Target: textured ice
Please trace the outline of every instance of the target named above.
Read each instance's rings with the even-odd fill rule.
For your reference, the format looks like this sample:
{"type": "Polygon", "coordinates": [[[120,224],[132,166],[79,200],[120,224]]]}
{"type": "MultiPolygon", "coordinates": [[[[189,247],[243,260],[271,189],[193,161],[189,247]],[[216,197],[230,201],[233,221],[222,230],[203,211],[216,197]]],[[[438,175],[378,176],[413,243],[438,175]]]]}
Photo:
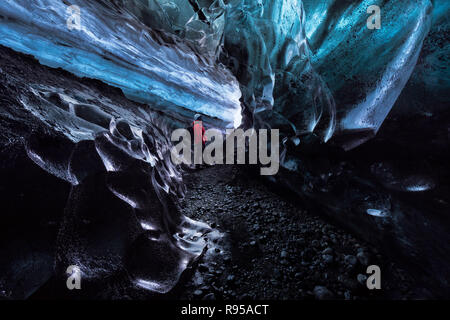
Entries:
{"type": "Polygon", "coordinates": [[[192,49],[187,43],[152,31],[132,15],[106,1],[95,1],[81,0],[76,3],[81,9],[81,30],[69,30],[67,23],[69,16],[66,4],[62,1],[45,0],[37,1],[18,0],[16,1],[1,1],[0,6],[0,44],[34,56],[42,63],[54,67],[61,67],[79,76],[95,78],[122,89],[127,96],[140,102],[147,103],[166,111],[183,113],[183,109],[201,113],[219,119],[232,126],[238,126],[240,122],[240,100],[241,95],[237,81],[228,70],[219,65],[213,65],[192,49]],[[176,45],[163,45],[168,40],[176,45]]]}
{"type": "Polygon", "coordinates": [[[101,97],[96,96],[87,88],[83,91],[64,90],[54,87],[39,87],[31,89],[40,103],[27,102],[25,107],[45,122],[55,123],[53,127],[76,143],[67,163],[52,160],[40,144],[28,145],[27,151],[31,159],[44,169],[74,185],[68,204],[57,245],[58,265],[78,265],[85,279],[96,279],[107,276],[125,267],[137,284],[159,293],[165,293],[172,289],[187,266],[201,254],[205,245],[202,239],[193,241],[188,238],[192,234],[202,235],[210,229],[205,225],[191,220],[179,214],[174,204],[183,194],[180,171],[170,162],[170,145],[165,132],[150,124],[154,121],[148,112],[126,110],[101,97]],[[102,202],[107,199],[116,206],[113,211],[102,202]],[[60,97],[52,102],[44,98],[49,96],[60,97]],[[89,225],[95,225],[86,230],[83,221],[89,221],[89,225]],[[97,203],[96,209],[92,209],[92,203],[97,203]],[[85,104],[91,100],[94,104],[85,104]],[[102,179],[94,179],[100,175],[102,179]]]}
{"type": "MultiPolygon", "coordinates": [[[[10,88],[15,88],[15,104],[2,105],[1,119],[20,122],[20,127],[43,127],[45,132],[22,136],[26,156],[32,161],[19,169],[28,172],[37,166],[46,171],[38,170],[37,176],[43,179],[41,188],[51,190],[50,186],[43,177],[56,177],[70,186],[70,193],[61,198],[66,202],[58,212],[58,235],[55,243],[50,244],[55,248],[55,256],[45,256],[44,262],[40,262],[41,254],[35,249],[31,253],[38,256],[26,263],[36,263],[35,269],[55,267],[56,277],[64,277],[66,268],[73,264],[80,269],[85,289],[89,290],[90,283],[127,274],[127,279],[123,286],[134,285],[158,293],[168,293],[178,282],[182,273],[200,257],[206,244],[202,236],[212,230],[206,224],[189,219],[180,213],[177,202],[185,194],[180,168],[173,165],[170,159],[169,123],[165,123],[160,116],[144,105],[137,105],[127,108],[99,94],[98,89],[79,84],[66,89],[56,85],[17,82],[17,78],[2,74],[2,94],[6,94],[10,88]],[[22,120],[17,114],[30,114],[31,120],[22,120]]],[[[47,278],[27,280],[22,283],[15,278],[23,273],[24,266],[12,276],[5,273],[0,276],[1,291],[7,290],[12,298],[26,297],[47,278]]],[[[27,246],[11,240],[7,244],[24,253],[27,246]]],[[[0,264],[3,271],[20,261],[14,260],[0,264]]],[[[47,213],[46,212],[27,212],[27,223],[34,214],[39,217],[47,213]]],[[[14,134],[13,130],[3,132],[6,136],[14,134]]],[[[16,153],[10,152],[12,157],[19,157],[16,153]]],[[[52,201],[59,199],[56,194],[52,201]]]]}
{"type": "Polygon", "coordinates": [[[305,17],[302,2],[297,0],[285,0],[276,2],[268,1],[234,1],[230,12],[225,34],[225,46],[229,55],[228,59],[231,64],[235,61],[240,61],[235,67],[238,78],[244,85],[243,94],[246,108],[254,115],[255,126],[261,126],[265,123],[273,127],[280,128],[287,136],[292,138],[311,132],[317,133],[324,141],[328,141],[334,133],[335,125],[335,107],[333,99],[328,89],[313,69],[310,60],[310,53],[304,30],[305,17]]]}
{"type": "MultiPolygon", "coordinates": [[[[448,152],[449,50],[449,2],[445,0],[358,0],[148,0],[76,1],[82,10],[80,31],[67,29],[67,2],[54,0],[0,1],[0,44],[34,56],[45,65],[62,68],[80,76],[97,79],[119,88],[130,98],[183,120],[198,112],[206,115],[220,126],[270,127],[280,129],[283,140],[281,164],[288,173],[276,181],[286,185],[308,200],[316,200],[329,213],[368,240],[397,249],[428,261],[427,270],[441,277],[445,286],[447,250],[432,245],[448,238],[445,224],[448,192],[430,168],[443,171],[448,162],[436,154],[448,152]],[[379,5],[382,13],[380,30],[369,30],[366,25],[369,5],[379,5]],[[386,132],[380,140],[390,146],[371,145],[374,149],[357,152],[380,131],[384,123],[386,132]],[[343,155],[334,150],[335,145],[354,152],[343,155]],[[413,145],[418,139],[425,154],[413,145]],[[420,125],[409,129],[409,120],[420,125]],[[392,160],[389,153],[404,157],[392,160]]],[[[178,211],[167,208],[180,193],[180,174],[167,157],[167,133],[149,125],[157,122],[148,110],[132,111],[93,95],[88,88],[74,90],[31,84],[27,95],[19,95],[20,104],[38,119],[70,141],[62,150],[50,150],[39,139],[27,141],[27,155],[36,165],[73,186],[72,196],[86,199],[80,204],[71,197],[58,252],[61,263],[79,264],[84,274],[97,277],[112,273],[123,267],[130,271],[137,286],[157,292],[166,292],[175,285],[181,273],[199,254],[204,244],[190,240],[207,228],[172,212],[178,211]],[[91,234],[80,238],[89,210],[97,213],[96,222],[107,236],[91,234]],[[101,190],[99,197],[112,205],[87,209],[87,203],[97,203],[93,190],[101,190]],[[117,219],[109,222],[107,209],[117,212],[117,219]],[[126,259],[121,259],[127,242],[132,244],[126,259]],[[121,234],[122,238],[113,240],[106,230],[121,234]],[[130,227],[130,233],[123,233],[118,225],[130,227]],[[108,255],[92,260],[100,252],[106,251],[108,255]]]]}
{"type": "MultiPolygon", "coordinates": [[[[341,133],[356,132],[356,136],[342,144],[347,149],[351,149],[374,136],[389,113],[413,71],[432,20],[432,4],[430,0],[410,1],[364,1],[345,2],[334,0],[285,0],[275,1],[253,0],[189,0],[154,0],[146,1],[132,0],[96,1],[80,0],[77,4],[81,9],[81,31],[67,29],[66,22],[68,17],[67,5],[59,1],[32,1],[19,0],[1,2],[0,43],[39,58],[42,63],[66,69],[78,75],[96,78],[121,88],[129,97],[169,112],[192,115],[189,111],[202,113],[235,126],[241,124],[241,107],[246,125],[278,127],[287,138],[295,139],[309,133],[315,133],[324,142],[341,133]],[[382,13],[382,29],[370,31],[365,24],[368,18],[367,8],[373,4],[380,5],[382,13]]],[[[437,0],[434,15],[438,21],[448,5],[437,0]]]]}
{"type": "Polygon", "coordinates": [[[312,58],[314,66],[333,92],[339,115],[339,130],[370,130],[376,133],[387,116],[412,73],[415,66],[425,38],[430,28],[432,16],[432,4],[430,0],[413,1],[355,1],[351,3],[333,0],[304,0],[307,14],[305,28],[313,53],[312,58]],[[369,30],[366,25],[369,15],[366,11],[370,5],[379,5],[382,13],[382,24],[380,30],[369,30]]]}

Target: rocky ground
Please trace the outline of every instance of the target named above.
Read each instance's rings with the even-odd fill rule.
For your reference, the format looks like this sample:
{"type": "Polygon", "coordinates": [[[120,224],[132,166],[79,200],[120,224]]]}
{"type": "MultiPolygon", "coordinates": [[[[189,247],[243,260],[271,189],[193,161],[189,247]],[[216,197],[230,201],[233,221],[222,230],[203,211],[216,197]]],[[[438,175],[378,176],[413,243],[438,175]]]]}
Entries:
{"type": "Polygon", "coordinates": [[[257,177],[252,175],[248,167],[225,165],[205,168],[185,174],[188,192],[182,203],[185,215],[208,223],[220,232],[221,236],[214,232],[210,237],[208,250],[196,269],[192,279],[172,293],[185,299],[344,299],[403,299],[420,298],[414,290],[414,280],[391,260],[378,253],[377,249],[357,239],[343,230],[313,215],[293,199],[274,193],[257,177]],[[382,290],[368,290],[366,286],[366,267],[373,264],[379,265],[382,272],[382,290]]]}

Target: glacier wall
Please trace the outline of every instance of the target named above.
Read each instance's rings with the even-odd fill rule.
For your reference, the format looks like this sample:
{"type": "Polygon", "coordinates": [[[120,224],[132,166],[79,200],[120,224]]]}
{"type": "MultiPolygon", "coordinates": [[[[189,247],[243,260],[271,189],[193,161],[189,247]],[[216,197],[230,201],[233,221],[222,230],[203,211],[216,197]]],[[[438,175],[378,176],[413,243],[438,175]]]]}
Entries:
{"type": "Polygon", "coordinates": [[[211,231],[207,225],[184,216],[179,207],[179,200],[184,194],[181,170],[171,162],[170,122],[161,121],[161,114],[152,111],[148,106],[130,101],[120,92],[98,81],[78,78],[67,72],[46,67],[27,57],[0,46],[0,186],[1,190],[0,263],[0,299],[26,299],[38,290],[52,290],[52,283],[63,286],[59,292],[71,293],[66,287],[68,266],[76,266],[83,279],[81,296],[123,298],[114,288],[121,285],[123,289],[131,292],[142,291],[153,294],[164,294],[175,288],[183,273],[199,259],[207,243],[203,236],[211,231]]]}
{"type": "Polygon", "coordinates": [[[81,10],[80,20],[81,30],[67,28],[67,22],[71,14],[63,1],[33,1],[20,0],[16,1],[3,1],[0,5],[0,44],[34,56],[43,64],[53,67],[60,67],[82,77],[87,77],[101,80],[111,85],[121,88],[128,97],[139,102],[143,102],[172,114],[181,113],[191,114],[197,112],[222,120],[227,125],[236,126],[240,125],[240,92],[238,83],[228,70],[219,65],[212,65],[183,42],[176,39],[166,39],[154,32],[125,10],[106,1],[91,1],[83,0],[76,2],[81,10]],[[176,45],[165,45],[166,42],[176,42],[176,45]]]}
{"type": "Polygon", "coordinates": [[[444,12],[447,6],[438,1],[434,11],[431,0],[409,1],[357,1],[350,3],[332,0],[309,1],[293,0],[272,1],[254,0],[205,0],[199,1],[171,0],[105,0],[99,1],[79,0],[76,5],[81,9],[81,30],[68,30],[67,23],[70,13],[65,3],[50,1],[4,1],[0,6],[0,44],[37,57],[42,63],[54,67],[61,67],[77,75],[98,79],[122,89],[127,96],[173,115],[189,118],[197,112],[219,120],[221,126],[239,126],[243,115],[245,126],[278,127],[289,140],[298,141],[302,136],[312,133],[325,142],[336,136],[346,136],[335,141],[347,150],[356,147],[376,134],[411,76],[432,22],[432,12],[444,12]],[[380,30],[369,30],[366,25],[368,17],[367,8],[373,4],[381,6],[382,26],[380,30]]]}
{"type": "MultiPolygon", "coordinates": [[[[312,1],[304,0],[307,14],[305,27],[313,53],[312,58],[314,66],[333,92],[339,115],[339,131],[363,130],[377,132],[409,79],[416,65],[424,40],[428,33],[432,22],[432,4],[430,0],[418,1],[357,1],[349,4],[334,0],[312,1]],[[369,30],[366,25],[368,17],[367,8],[372,5],[378,5],[381,10],[381,29],[369,30]]],[[[347,148],[353,147],[364,141],[348,142],[347,148]]]]}
{"type": "MultiPolygon", "coordinates": [[[[403,255],[420,267],[424,274],[448,287],[448,249],[439,245],[450,241],[447,231],[449,203],[448,171],[449,129],[448,16],[450,5],[446,0],[362,0],[354,1],[332,0],[106,0],[97,1],[80,0],[76,3],[81,9],[81,30],[67,29],[68,2],[45,0],[8,0],[0,2],[0,44],[34,56],[43,64],[64,69],[79,76],[97,79],[121,89],[128,97],[186,122],[196,112],[205,114],[219,126],[270,127],[280,129],[283,141],[281,159],[282,171],[274,180],[294,191],[301,197],[367,240],[378,244],[393,255],[403,255]],[[381,29],[369,30],[366,25],[369,5],[378,5],[381,10],[381,29]]],[[[55,110],[27,103],[28,110],[49,126],[64,133],[74,143],[97,139],[98,134],[115,135],[90,124],[48,122],[55,110]]],[[[152,121],[143,112],[136,117],[119,106],[107,106],[107,113],[124,116],[133,125],[139,128],[152,121]]],[[[40,97],[41,87],[32,84],[30,91],[40,97]]],[[[141,284],[151,289],[152,285],[144,280],[141,284]]],[[[32,160],[39,165],[39,156],[32,160]]]]}

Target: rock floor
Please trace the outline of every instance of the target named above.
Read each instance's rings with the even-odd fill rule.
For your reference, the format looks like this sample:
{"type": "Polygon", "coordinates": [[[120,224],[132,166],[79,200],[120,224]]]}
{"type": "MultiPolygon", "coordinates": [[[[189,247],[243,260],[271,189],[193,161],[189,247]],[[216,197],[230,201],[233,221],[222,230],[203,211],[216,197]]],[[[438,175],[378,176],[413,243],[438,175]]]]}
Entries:
{"type": "Polygon", "coordinates": [[[187,193],[182,205],[185,214],[194,219],[204,221],[218,231],[208,234],[208,249],[193,273],[192,278],[174,292],[176,296],[185,299],[213,300],[218,299],[283,299],[404,299],[419,298],[413,290],[415,281],[391,260],[380,254],[377,249],[357,239],[338,227],[326,222],[321,218],[312,214],[294,200],[272,192],[258,177],[252,175],[246,166],[230,166],[225,165],[205,168],[186,173],[187,193]],[[373,264],[381,267],[381,290],[368,290],[366,284],[366,268],[373,264]]]}

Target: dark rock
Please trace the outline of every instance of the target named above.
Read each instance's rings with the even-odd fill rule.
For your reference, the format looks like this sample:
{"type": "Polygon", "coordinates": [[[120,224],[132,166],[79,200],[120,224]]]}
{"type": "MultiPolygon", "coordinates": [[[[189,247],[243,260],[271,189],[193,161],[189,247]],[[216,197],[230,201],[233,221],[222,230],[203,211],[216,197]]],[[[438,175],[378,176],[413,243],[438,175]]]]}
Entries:
{"type": "Polygon", "coordinates": [[[210,293],[206,295],[203,298],[203,300],[210,301],[216,300],[216,297],[214,293],[210,293]]]}
{"type": "Polygon", "coordinates": [[[361,285],[366,286],[367,276],[362,274],[358,274],[357,276],[357,280],[361,285]]]}
{"type": "Polygon", "coordinates": [[[364,266],[368,266],[369,264],[369,258],[367,254],[363,251],[359,251],[361,252],[358,252],[357,256],[356,256],[359,262],[364,266]]]}
{"type": "Polygon", "coordinates": [[[307,248],[302,252],[302,256],[303,260],[307,261],[311,261],[311,260],[315,255],[315,254],[314,250],[310,249],[311,248],[307,248]]]}
{"type": "Polygon", "coordinates": [[[347,255],[344,257],[344,261],[347,266],[351,268],[353,268],[358,262],[357,258],[355,256],[351,255],[347,255]]]}
{"type": "Polygon", "coordinates": [[[334,294],[324,286],[316,286],[313,291],[314,295],[317,300],[330,300],[334,298],[334,294]]]}
{"type": "Polygon", "coordinates": [[[334,260],[334,259],[332,255],[331,255],[326,254],[322,255],[323,262],[326,264],[331,264],[334,260]]]}
{"type": "Polygon", "coordinates": [[[197,290],[195,290],[193,294],[195,298],[196,297],[198,298],[201,297],[203,295],[203,291],[199,289],[197,290]]]}
{"type": "Polygon", "coordinates": [[[229,285],[230,284],[234,283],[235,279],[235,276],[234,275],[229,275],[226,279],[226,281],[229,285]]]}

